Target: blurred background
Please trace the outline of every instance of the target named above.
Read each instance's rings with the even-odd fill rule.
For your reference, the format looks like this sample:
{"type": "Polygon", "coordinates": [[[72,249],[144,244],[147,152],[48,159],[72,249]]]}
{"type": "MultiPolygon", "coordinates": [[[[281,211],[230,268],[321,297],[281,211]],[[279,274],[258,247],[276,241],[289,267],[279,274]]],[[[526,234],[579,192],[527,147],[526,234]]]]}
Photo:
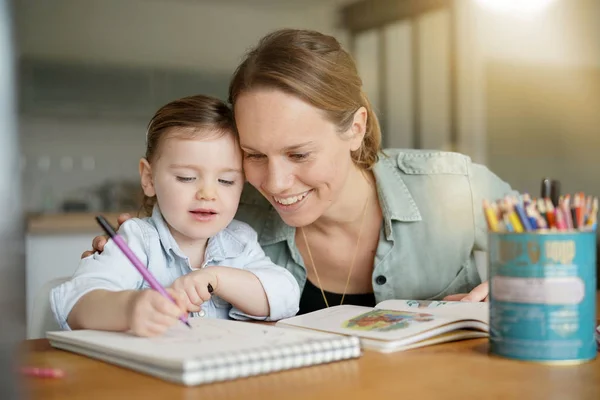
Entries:
{"type": "MultiPolygon", "coordinates": [[[[600,181],[597,177],[600,138],[600,2],[594,0],[140,0],[15,0],[7,13],[14,50],[0,55],[11,64],[9,85],[14,84],[15,136],[4,150],[14,173],[7,176],[7,187],[18,184],[21,195],[9,198],[16,210],[12,222],[17,221],[27,242],[13,264],[2,267],[3,276],[13,276],[8,292],[15,311],[27,307],[23,314],[30,318],[36,294],[52,279],[70,275],[98,231],[92,216],[101,211],[114,220],[119,212],[139,210],[138,162],[144,151],[146,124],[155,110],[166,102],[182,96],[203,93],[226,99],[229,78],[244,54],[263,35],[280,27],[309,28],[333,35],[355,56],[366,90],[381,120],[385,147],[429,148],[462,152],[489,167],[517,190],[539,194],[540,180],[546,176],[561,180],[563,191],[600,195],[600,181]]],[[[18,323],[25,335],[26,319],[18,323]]]]}

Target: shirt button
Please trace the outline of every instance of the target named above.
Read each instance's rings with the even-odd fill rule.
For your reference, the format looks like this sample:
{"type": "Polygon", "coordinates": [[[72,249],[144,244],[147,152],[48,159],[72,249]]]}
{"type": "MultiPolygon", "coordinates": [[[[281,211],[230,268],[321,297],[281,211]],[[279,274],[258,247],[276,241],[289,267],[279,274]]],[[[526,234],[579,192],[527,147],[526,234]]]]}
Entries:
{"type": "Polygon", "coordinates": [[[204,317],[206,314],[204,310],[202,310],[204,309],[200,310],[199,315],[198,313],[199,317],[204,317]]]}
{"type": "Polygon", "coordinates": [[[376,277],[375,281],[378,285],[382,285],[386,283],[387,280],[385,276],[381,275],[380,275],[376,277]]]}

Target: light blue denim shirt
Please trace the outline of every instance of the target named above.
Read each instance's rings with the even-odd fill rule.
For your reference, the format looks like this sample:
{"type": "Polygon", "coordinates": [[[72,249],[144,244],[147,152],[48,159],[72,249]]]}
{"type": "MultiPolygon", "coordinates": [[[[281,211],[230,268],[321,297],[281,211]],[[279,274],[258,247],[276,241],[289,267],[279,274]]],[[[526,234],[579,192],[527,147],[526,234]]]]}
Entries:
{"type": "MultiPolygon", "coordinates": [[[[299,288],[296,280],[288,271],[274,264],[265,254],[258,243],[256,232],[247,224],[234,220],[223,230],[208,240],[203,267],[216,265],[242,269],[252,272],[260,281],[265,291],[270,307],[270,315],[266,317],[255,317],[245,314],[217,296],[202,304],[202,310],[191,315],[214,318],[277,320],[295,315],[298,311],[299,299],[299,288]]],[[[149,288],[148,284],[111,239],[100,254],[96,253],[82,260],[72,279],[53,289],[50,295],[51,307],[56,318],[63,329],[70,329],[66,321],[71,309],[81,297],[90,291],[100,289],[115,291],[149,288]]],[[[122,225],[118,233],[124,238],[132,250],[161,284],[165,287],[169,286],[178,278],[192,271],[188,258],[182,253],[167,226],[157,206],[155,206],[152,217],[142,219],[134,218],[127,221],[122,225]]]]}
{"type": "MultiPolygon", "coordinates": [[[[394,149],[385,151],[373,168],[379,200],[383,216],[372,276],[372,284],[377,302],[389,299],[440,299],[449,294],[468,292],[481,282],[475,263],[473,251],[487,249],[487,229],[482,209],[482,199],[496,200],[512,192],[511,187],[483,166],[472,163],[469,157],[456,153],[436,151],[394,149]]],[[[247,186],[244,190],[236,219],[249,223],[258,233],[259,241],[265,252],[274,262],[290,271],[297,280],[302,292],[306,282],[306,271],[304,262],[295,243],[295,228],[286,225],[272,206],[254,188],[247,186]]]]}

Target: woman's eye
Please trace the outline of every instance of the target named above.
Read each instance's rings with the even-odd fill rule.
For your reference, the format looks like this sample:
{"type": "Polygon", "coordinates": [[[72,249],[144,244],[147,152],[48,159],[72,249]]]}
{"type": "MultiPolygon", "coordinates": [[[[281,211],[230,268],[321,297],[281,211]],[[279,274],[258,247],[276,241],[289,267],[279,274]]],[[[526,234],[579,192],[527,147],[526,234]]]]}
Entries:
{"type": "Polygon", "coordinates": [[[264,155],[256,153],[244,153],[244,157],[248,159],[259,159],[264,158],[264,155]]]}
{"type": "Polygon", "coordinates": [[[304,160],[309,157],[309,153],[292,153],[294,154],[290,154],[289,157],[295,160],[300,161],[304,160]]]}
{"type": "Polygon", "coordinates": [[[191,182],[195,180],[195,178],[193,177],[186,177],[178,176],[176,177],[177,181],[184,182],[191,182]]]}
{"type": "Polygon", "coordinates": [[[230,186],[234,184],[235,182],[233,181],[221,179],[218,179],[219,183],[224,184],[222,185],[230,186]]]}

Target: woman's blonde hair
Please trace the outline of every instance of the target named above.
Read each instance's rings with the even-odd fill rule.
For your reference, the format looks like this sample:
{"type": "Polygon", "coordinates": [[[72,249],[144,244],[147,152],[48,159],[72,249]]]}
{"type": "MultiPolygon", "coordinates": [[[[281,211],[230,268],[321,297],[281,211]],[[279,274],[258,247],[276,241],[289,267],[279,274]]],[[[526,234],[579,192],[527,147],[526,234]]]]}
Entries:
{"type": "MultiPolygon", "coordinates": [[[[196,135],[200,129],[211,132],[211,134],[224,135],[228,133],[234,134],[235,126],[231,109],[223,101],[209,96],[195,95],[173,101],[163,106],[154,115],[147,126],[146,149],[145,158],[151,164],[160,156],[160,147],[167,135],[174,128],[191,128],[181,134],[196,135]]],[[[151,215],[157,198],[144,196],[142,206],[145,215],[151,215]]]]}
{"type": "Polygon", "coordinates": [[[257,46],[248,53],[235,72],[229,87],[229,101],[233,106],[240,95],[255,88],[275,88],[298,97],[324,112],[331,121],[336,124],[340,132],[345,132],[350,128],[355,113],[361,106],[368,110],[366,132],[360,148],[350,154],[355,164],[364,169],[369,169],[377,162],[381,146],[381,133],[378,120],[366,95],[362,90],[362,81],[358,74],[356,66],[350,54],[343,49],[338,41],[333,37],[309,30],[285,29],[273,32],[262,38],[257,46]]]}

